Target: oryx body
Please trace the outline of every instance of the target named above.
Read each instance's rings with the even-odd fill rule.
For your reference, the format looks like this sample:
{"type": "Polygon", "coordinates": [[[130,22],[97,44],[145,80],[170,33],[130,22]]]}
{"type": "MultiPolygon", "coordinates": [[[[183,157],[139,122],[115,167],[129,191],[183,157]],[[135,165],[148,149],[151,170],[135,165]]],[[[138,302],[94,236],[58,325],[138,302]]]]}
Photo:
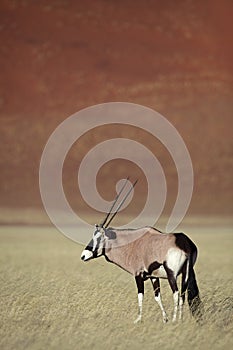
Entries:
{"type": "Polygon", "coordinates": [[[136,180],[114,213],[111,212],[128,182],[128,177],[124,185],[119,193],[116,197],[106,217],[100,225],[96,225],[92,239],[83,251],[80,258],[85,261],[101,256],[105,257],[107,261],[114,263],[134,276],[137,285],[138,293],[139,315],[135,322],[141,321],[142,315],[142,305],[144,293],[144,281],[150,279],[153,285],[155,299],[158,303],[162,311],[163,317],[163,321],[167,323],[167,316],[162,303],[160,295],[160,278],[167,278],[173,293],[174,303],[173,322],[177,317],[178,306],[180,311],[180,319],[182,316],[182,310],[186,291],[188,288],[188,301],[191,311],[194,316],[200,316],[200,310],[201,302],[199,296],[199,292],[193,268],[197,257],[197,249],[194,243],[183,233],[165,234],[152,227],[145,227],[137,229],[120,229],[108,228],[110,223],[118,212],[137,182],[136,180]],[[177,282],[177,278],[180,273],[182,275],[181,292],[179,293],[177,282]]]}
{"type": "Polygon", "coordinates": [[[136,322],[142,319],[142,304],[144,293],[144,281],[150,279],[153,285],[156,300],[161,308],[163,316],[163,321],[167,323],[167,316],[161,301],[159,278],[167,278],[174,296],[174,306],[173,321],[176,321],[178,306],[180,311],[180,319],[182,316],[182,309],[186,290],[188,287],[188,301],[193,315],[195,315],[200,304],[199,293],[193,268],[197,255],[197,249],[194,243],[183,233],[165,234],[151,227],[144,227],[139,229],[127,230],[123,230],[111,228],[105,228],[97,225],[92,239],[82,253],[81,259],[86,261],[103,255],[107,261],[114,263],[134,276],[137,284],[138,292],[139,314],[136,322]],[[181,292],[179,294],[177,283],[177,276],[182,273],[181,292]]]}

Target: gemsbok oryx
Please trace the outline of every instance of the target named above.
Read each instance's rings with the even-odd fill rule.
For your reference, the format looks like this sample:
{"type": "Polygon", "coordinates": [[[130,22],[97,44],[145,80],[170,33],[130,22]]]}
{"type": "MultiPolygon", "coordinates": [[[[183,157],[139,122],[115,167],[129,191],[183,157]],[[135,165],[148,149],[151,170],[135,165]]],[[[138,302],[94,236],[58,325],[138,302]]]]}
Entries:
{"type": "Polygon", "coordinates": [[[99,225],[95,225],[95,230],[92,239],[83,251],[80,258],[84,261],[88,261],[97,257],[104,256],[108,262],[114,263],[134,276],[138,291],[138,297],[139,313],[135,323],[142,320],[142,306],[144,294],[144,281],[150,278],[154,291],[154,296],[162,312],[164,324],[169,320],[162,303],[160,293],[160,278],[167,279],[172,290],[174,302],[174,309],[172,321],[176,321],[179,307],[179,319],[182,319],[183,304],[185,299],[185,295],[186,289],[188,294],[188,302],[191,313],[197,320],[200,320],[202,312],[202,306],[194,271],[194,266],[197,256],[197,248],[193,242],[183,233],[164,233],[152,227],[144,227],[136,229],[117,229],[108,227],[110,223],[125,201],[129,194],[136,184],[135,182],[113,214],[112,211],[117,201],[125,186],[125,184],[115,199],[112,206],[103,222],[99,225]],[[181,273],[181,292],[179,292],[177,284],[177,278],[181,273]],[[107,220],[112,213],[111,219],[107,220]]]}

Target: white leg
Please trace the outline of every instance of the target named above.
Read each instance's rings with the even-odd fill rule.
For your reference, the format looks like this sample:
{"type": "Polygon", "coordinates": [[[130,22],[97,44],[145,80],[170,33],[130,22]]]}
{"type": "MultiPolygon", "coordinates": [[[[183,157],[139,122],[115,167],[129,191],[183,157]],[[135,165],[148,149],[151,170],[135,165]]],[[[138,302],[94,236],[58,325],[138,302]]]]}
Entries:
{"type": "Polygon", "coordinates": [[[134,322],[135,324],[139,322],[140,320],[141,322],[142,316],[142,309],[143,297],[144,297],[143,293],[138,293],[138,299],[139,313],[137,318],[134,322]]]}
{"type": "Polygon", "coordinates": [[[174,305],[174,310],[172,322],[175,322],[176,321],[178,308],[179,302],[179,293],[180,292],[176,291],[173,293],[174,305]]]}
{"type": "Polygon", "coordinates": [[[179,320],[182,320],[183,318],[183,299],[180,295],[179,302],[179,320]]]}
{"type": "Polygon", "coordinates": [[[168,318],[162,303],[160,294],[159,292],[157,296],[155,296],[155,300],[158,304],[162,312],[163,318],[163,322],[166,323],[168,322],[168,318]]]}

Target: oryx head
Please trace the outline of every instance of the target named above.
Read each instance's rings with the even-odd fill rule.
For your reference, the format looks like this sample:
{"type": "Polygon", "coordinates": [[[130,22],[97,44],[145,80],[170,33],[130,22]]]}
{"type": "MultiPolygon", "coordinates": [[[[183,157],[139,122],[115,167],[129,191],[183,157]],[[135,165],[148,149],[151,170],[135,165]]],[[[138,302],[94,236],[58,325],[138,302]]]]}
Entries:
{"type": "Polygon", "coordinates": [[[95,228],[92,239],[91,240],[88,244],[83,251],[81,255],[81,259],[84,261],[87,261],[91,259],[96,258],[102,255],[105,247],[105,240],[106,238],[105,233],[105,229],[100,225],[95,225],[95,228]]]}
{"type": "Polygon", "coordinates": [[[84,261],[87,261],[91,259],[96,258],[104,254],[104,250],[106,245],[107,240],[112,238],[112,231],[106,228],[108,227],[110,223],[118,212],[129,195],[135,186],[137,182],[137,179],[131,186],[129,190],[126,194],[125,196],[116,209],[114,213],[112,213],[112,211],[117,201],[124,189],[126,185],[129,178],[129,176],[125,181],[125,183],[116,197],[110,209],[102,223],[99,225],[95,225],[95,228],[92,239],[83,251],[81,255],[81,259],[84,261]],[[112,214],[111,218],[108,221],[108,217],[112,214]]]}

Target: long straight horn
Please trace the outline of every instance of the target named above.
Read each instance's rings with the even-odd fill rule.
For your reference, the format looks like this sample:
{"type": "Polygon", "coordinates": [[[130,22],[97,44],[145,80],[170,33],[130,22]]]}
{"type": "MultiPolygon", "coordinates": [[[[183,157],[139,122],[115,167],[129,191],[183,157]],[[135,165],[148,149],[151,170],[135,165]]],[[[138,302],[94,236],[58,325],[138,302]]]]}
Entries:
{"type": "Polygon", "coordinates": [[[133,184],[132,186],[126,195],[117,208],[115,212],[108,222],[105,226],[107,228],[113,219],[119,211],[122,206],[135,186],[137,184],[138,180],[136,180],[133,184]]]}
{"type": "Polygon", "coordinates": [[[100,225],[101,226],[103,227],[108,219],[119,197],[123,191],[126,185],[128,180],[129,180],[129,175],[125,180],[124,184],[121,189],[120,191],[115,198],[113,203],[109,211],[106,216],[106,217],[100,225]]]}

